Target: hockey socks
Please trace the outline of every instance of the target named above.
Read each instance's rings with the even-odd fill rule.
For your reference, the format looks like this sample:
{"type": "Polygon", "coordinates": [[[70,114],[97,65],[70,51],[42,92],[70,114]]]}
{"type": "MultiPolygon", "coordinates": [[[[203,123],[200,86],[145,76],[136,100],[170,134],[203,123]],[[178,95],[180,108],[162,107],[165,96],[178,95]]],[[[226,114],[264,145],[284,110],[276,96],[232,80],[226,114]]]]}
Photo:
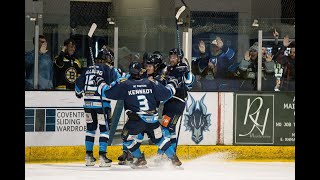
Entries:
{"type": "Polygon", "coordinates": [[[93,151],[94,141],[95,135],[95,131],[88,131],[87,129],[85,139],[85,143],[86,151],[91,151],[91,152],[93,151]]]}
{"type": "Polygon", "coordinates": [[[166,154],[168,158],[172,159],[172,158],[175,154],[174,148],[171,146],[164,152],[166,154]]]}
{"type": "Polygon", "coordinates": [[[102,132],[100,133],[99,142],[99,152],[106,152],[108,146],[108,142],[109,136],[108,132],[102,132]]]}
{"type": "Polygon", "coordinates": [[[139,148],[134,151],[130,153],[133,155],[133,157],[138,158],[142,157],[142,154],[140,149],[139,148]]]}
{"type": "Polygon", "coordinates": [[[126,147],[124,144],[125,143],[122,143],[122,150],[124,151],[128,151],[127,145],[126,147]]]}

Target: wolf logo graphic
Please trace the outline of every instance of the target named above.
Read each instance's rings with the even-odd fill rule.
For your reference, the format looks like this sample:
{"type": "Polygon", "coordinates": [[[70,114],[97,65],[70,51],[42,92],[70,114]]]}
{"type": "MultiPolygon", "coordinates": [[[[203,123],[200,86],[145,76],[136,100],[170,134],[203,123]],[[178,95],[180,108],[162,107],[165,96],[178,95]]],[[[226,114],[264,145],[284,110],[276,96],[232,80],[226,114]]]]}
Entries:
{"type": "Polygon", "coordinates": [[[210,120],[210,118],[211,114],[207,114],[207,108],[203,101],[206,94],[199,100],[195,101],[193,97],[189,94],[191,98],[191,105],[189,106],[189,110],[188,114],[184,114],[185,117],[184,122],[184,127],[185,125],[187,131],[192,131],[192,140],[197,144],[199,144],[203,139],[203,131],[209,131],[209,126],[211,125],[210,120]]]}

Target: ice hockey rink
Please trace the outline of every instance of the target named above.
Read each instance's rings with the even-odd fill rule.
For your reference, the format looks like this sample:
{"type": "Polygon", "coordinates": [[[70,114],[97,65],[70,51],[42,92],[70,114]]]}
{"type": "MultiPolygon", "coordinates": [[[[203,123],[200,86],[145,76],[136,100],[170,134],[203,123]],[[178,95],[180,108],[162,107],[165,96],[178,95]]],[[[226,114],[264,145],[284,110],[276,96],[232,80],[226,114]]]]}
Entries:
{"type": "Polygon", "coordinates": [[[295,162],[282,162],[236,161],[227,161],[223,159],[224,154],[216,154],[212,155],[209,155],[196,159],[185,161],[182,160],[183,164],[182,165],[183,169],[176,169],[170,166],[169,162],[160,167],[153,166],[153,158],[147,158],[149,167],[145,169],[133,169],[129,166],[118,166],[114,161],[111,167],[103,168],[98,166],[98,162],[94,167],[86,167],[83,162],[69,163],[35,163],[25,164],[25,179],[30,180],[62,180],[109,179],[126,180],[130,179],[145,180],[162,180],[166,179],[189,180],[201,180],[205,178],[207,179],[222,180],[295,180],[295,162]]]}

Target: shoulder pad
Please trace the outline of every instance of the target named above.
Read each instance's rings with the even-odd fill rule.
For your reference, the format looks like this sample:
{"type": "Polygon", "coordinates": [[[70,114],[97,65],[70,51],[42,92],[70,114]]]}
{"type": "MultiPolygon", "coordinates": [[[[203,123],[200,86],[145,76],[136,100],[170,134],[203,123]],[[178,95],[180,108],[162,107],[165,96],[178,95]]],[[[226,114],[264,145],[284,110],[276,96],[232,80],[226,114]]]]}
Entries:
{"type": "Polygon", "coordinates": [[[126,78],[120,78],[119,81],[121,83],[126,81],[128,79],[126,78]]]}
{"type": "Polygon", "coordinates": [[[162,74],[160,77],[160,80],[166,80],[166,75],[162,74]]]}

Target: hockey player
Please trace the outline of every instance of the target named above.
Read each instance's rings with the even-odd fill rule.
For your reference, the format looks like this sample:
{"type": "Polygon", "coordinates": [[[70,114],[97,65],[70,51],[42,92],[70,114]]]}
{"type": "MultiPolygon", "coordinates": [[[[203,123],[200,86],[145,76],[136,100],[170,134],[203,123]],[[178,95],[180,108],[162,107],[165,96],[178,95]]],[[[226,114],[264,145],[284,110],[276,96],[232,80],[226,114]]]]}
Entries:
{"type": "Polygon", "coordinates": [[[137,160],[133,163],[132,168],[138,168],[145,167],[147,163],[143,153],[141,153],[140,148],[141,143],[136,140],[140,138],[137,136],[145,131],[150,138],[152,142],[156,144],[171,160],[173,165],[178,166],[182,164],[176,155],[172,146],[170,146],[170,140],[163,137],[161,127],[158,121],[158,118],[156,110],[156,102],[165,100],[171,98],[175,93],[175,88],[178,87],[177,79],[170,79],[168,84],[165,86],[160,83],[146,79],[141,79],[142,71],[142,64],[137,62],[132,62],[129,66],[130,79],[121,79],[116,85],[109,87],[101,76],[96,76],[95,80],[98,86],[98,91],[102,93],[102,97],[118,100],[124,100],[126,114],[128,115],[128,120],[124,126],[121,136],[124,142],[124,143],[132,154],[137,160]]]}
{"type": "Polygon", "coordinates": [[[148,59],[146,62],[146,69],[147,75],[149,79],[154,79],[165,85],[164,68],[167,66],[163,63],[163,59],[161,53],[157,51],[155,51],[148,59]]]}
{"type": "MultiPolygon", "coordinates": [[[[144,67],[146,70],[141,77],[144,78],[148,78],[151,80],[155,79],[156,80],[160,81],[161,83],[165,84],[164,81],[165,80],[162,74],[162,70],[167,66],[162,62],[163,59],[161,54],[159,51],[155,51],[152,55],[148,56],[148,54],[145,54],[144,57],[144,67]]],[[[123,145],[123,153],[118,158],[118,164],[121,165],[125,165],[129,164],[133,162],[133,158],[132,154],[128,150],[124,144],[123,145]]],[[[139,141],[141,143],[143,139],[144,135],[144,133],[142,133],[138,136],[137,141],[139,141]]],[[[158,107],[160,102],[157,102],[157,109],[158,107]]]]}
{"type": "MultiPolygon", "coordinates": [[[[155,80],[164,85],[166,85],[167,81],[165,76],[164,73],[164,69],[166,66],[162,61],[162,56],[159,51],[155,51],[146,61],[145,64],[146,62],[145,68],[146,66],[146,70],[145,74],[149,80],[153,81],[155,80]]],[[[139,134],[137,140],[138,141],[141,143],[144,137],[144,133],[145,135],[144,131],[143,133],[139,134]]],[[[160,101],[157,101],[156,107],[156,111],[159,112],[159,109],[160,101]]],[[[157,114],[159,115],[159,113],[157,114]]],[[[161,116],[157,116],[159,117],[161,116]]]]}
{"type": "MultiPolygon", "coordinates": [[[[163,133],[166,138],[170,139],[171,147],[176,150],[176,141],[177,143],[176,134],[176,125],[179,119],[183,114],[185,106],[185,102],[188,95],[187,92],[191,89],[195,76],[191,73],[187,64],[182,62],[184,57],[182,49],[173,48],[175,49],[170,50],[169,54],[169,58],[170,64],[166,68],[166,73],[167,77],[173,77],[177,79],[181,87],[177,88],[174,96],[170,99],[164,103],[162,122],[161,123],[163,129],[163,133]]],[[[162,157],[163,151],[160,149],[158,149],[158,154],[156,158],[156,163],[160,163],[162,157]]]]}
{"type": "Polygon", "coordinates": [[[96,130],[99,124],[100,135],[99,140],[99,153],[100,167],[110,167],[112,160],[107,158],[107,150],[109,135],[109,128],[111,109],[110,100],[105,98],[101,98],[99,93],[97,91],[97,86],[93,82],[93,77],[97,74],[101,76],[105,79],[106,83],[109,84],[117,80],[120,76],[119,72],[111,65],[113,62],[113,52],[107,49],[102,49],[99,53],[96,62],[96,66],[89,66],[80,76],[76,81],[75,88],[76,97],[82,98],[84,93],[84,107],[86,123],[87,127],[85,139],[85,143],[86,153],[85,162],[86,166],[94,166],[96,160],[93,156],[93,149],[96,130]]]}

